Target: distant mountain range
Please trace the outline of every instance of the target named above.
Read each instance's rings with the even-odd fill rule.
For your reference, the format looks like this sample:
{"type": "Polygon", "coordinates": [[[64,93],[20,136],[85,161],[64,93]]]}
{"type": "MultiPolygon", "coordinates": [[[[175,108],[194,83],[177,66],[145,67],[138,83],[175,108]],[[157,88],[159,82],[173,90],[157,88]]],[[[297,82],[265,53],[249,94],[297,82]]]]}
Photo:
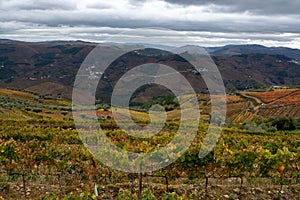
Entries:
{"type": "MultiPolygon", "coordinates": [[[[80,41],[60,41],[38,42],[33,43],[0,39],[0,87],[13,87],[34,90],[41,93],[70,98],[73,84],[76,74],[82,62],[92,49],[99,44],[80,41]]],[[[281,47],[266,47],[259,45],[230,45],[222,47],[210,47],[206,49],[218,67],[223,78],[227,91],[242,90],[248,88],[260,86],[283,85],[300,85],[300,50],[281,47]]],[[[174,68],[179,69],[185,66],[180,59],[163,54],[158,58],[162,51],[154,49],[147,49],[137,53],[130,53],[125,57],[120,60],[121,64],[116,62],[112,65],[108,77],[109,81],[101,80],[103,87],[98,90],[101,95],[111,91],[114,83],[113,79],[121,76],[126,65],[135,66],[148,62],[153,62],[164,63],[164,60],[171,58],[174,68]]],[[[204,90],[205,85],[193,78],[192,70],[186,70],[190,72],[185,74],[197,89],[197,93],[204,90]]],[[[178,48],[174,48],[174,52],[194,54],[201,47],[193,46],[185,46],[178,48]]],[[[154,96],[159,96],[159,92],[152,92],[148,94],[154,96]]],[[[148,91],[144,87],[143,91],[148,91]]]]}
{"type": "Polygon", "coordinates": [[[206,48],[209,54],[216,56],[223,56],[228,57],[236,55],[249,54],[259,54],[278,55],[283,55],[287,57],[292,58],[299,60],[300,60],[300,50],[298,49],[294,49],[283,47],[266,47],[261,45],[257,45],[255,44],[253,45],[230,45],[219,47],[210,47],[206,48]]]}

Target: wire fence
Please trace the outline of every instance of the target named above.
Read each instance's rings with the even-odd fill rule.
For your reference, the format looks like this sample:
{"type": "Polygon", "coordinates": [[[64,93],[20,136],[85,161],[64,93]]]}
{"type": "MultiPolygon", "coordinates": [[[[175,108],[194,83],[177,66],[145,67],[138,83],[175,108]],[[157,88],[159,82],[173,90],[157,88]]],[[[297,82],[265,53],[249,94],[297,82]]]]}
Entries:
{"type": "Polygon", "coordinates": [[[0,176],[0,193],[9,198],[9,197],[15,195],[27,199],[36,198],[36,197],[54,193],[61,197],[68,192],[78,192],[91,189],[93,185],[98,185],[97,193],[111,193],[112,196],[117,194],[120,189],[128,190],[132,193],[136,193],[140,198],[144,189],[148,188],[160,190],[160,192],[173,192],[176,186],[181,186],[192,185],[201,189],[202,194],[204,198],[209,199],[209,193],[213,191],[216,186],[225,186],[234,187],[237,195],[241,196],[246,188],[260,188],[267,185],[275,187],[278,193],[279,198],[282,194],[283,188],[294,186],[294,185],[299,186],[299,180],[290,185],[278,184],[274,184],[274,181],[269,178],[248,178],[235,176],[229,177],[201,176],[202,177],[189,180],[188,177],[183,177],[175,179],[170,179],[167,175],[141,174],[129,174],[122,182],[121,179],[109,177],[99,179],[91,178],[83,180],[71,174],[53,173],[33,173],[15,172],[1,171],[0,176]],[[8,191],[10,194],[6,194],[8,191]],[[88,187],[83,187],[85,185],[88,187]]]}

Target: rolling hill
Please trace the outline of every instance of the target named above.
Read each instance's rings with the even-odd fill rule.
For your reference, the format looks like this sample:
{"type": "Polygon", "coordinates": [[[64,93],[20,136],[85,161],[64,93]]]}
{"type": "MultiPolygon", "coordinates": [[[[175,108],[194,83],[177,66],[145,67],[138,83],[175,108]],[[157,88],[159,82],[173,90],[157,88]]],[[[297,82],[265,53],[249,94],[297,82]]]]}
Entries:
{"type": "Polygon", "coordinates": [[[300,60],[300,53],[299,49],[294,49],[283,47],[267,47],[260,45],[254,44],[250,44],[252,45],[228,45],[220,47],[209,47],[205,49],[212,55],[217,56],[222,56],[229,57],[234,55],[251,54],[255,53],[256,54],[280,55],[284,55],[284,56],[298,60],[300,60]]]}
{"type": "MultiPolygon", "coordinates": [[[[57,41],[33,43],[1,39],[0,42],[0,88],[10,87],[34,90],[40,93],[48,94],[70,98],[71,91],[77,71],[85,58],[97,44],[79,41],[57,41]]],[[[208,48],[207,49],[220,71],[226,87],[228,91],[242,90],[255,87],[277,85],[300,85],[300,50],[285,48],[270,48],[257,45],[244,45],[234,46],[233,45],[224,47],[208,48]]],[[[188,63],[177,56],[164,53],[160,50],[154,49],[145,49],[138,52],[131,52],[114,62],[112,64],[107,72],[108,80],[100,79],[101,86],[98,90],[98,97],[102,96],[104,101],[108,101],[107,97],[100,94],[109,94],[119,77],[126,72],[125,69],[130,69],[141,64],[153,62],[170,65],[178,71],[185,71],[184,75],[192,84],[197,92],[206,92],[206,87],[199,74],[193,72],[188,63]]],[[[164,89],[155,87],[157,89],[141,88],[141,92],[145,92],[149,91],[149,96],[159,96],[164,93],[171,94],[164,89]]],[[[193,53],[193,49],[197,49],[197,46],[186,46],[178,49],[178,52],[187,53],[193,53]]],[[[106,45],[102,48],[111,48],[106,45]]],[[[150,100],[146,98],[145,101],[150,100]]]]}

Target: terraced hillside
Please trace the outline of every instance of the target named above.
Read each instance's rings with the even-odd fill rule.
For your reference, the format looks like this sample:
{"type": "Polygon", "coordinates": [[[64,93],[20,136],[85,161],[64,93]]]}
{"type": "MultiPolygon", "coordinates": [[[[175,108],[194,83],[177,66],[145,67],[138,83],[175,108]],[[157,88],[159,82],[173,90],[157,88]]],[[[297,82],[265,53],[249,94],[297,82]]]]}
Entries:
{"type": "Polygon", "coordinates": [[[259,99],[256,106],[253,109],[257,115],[265,117],[280,116],[289,116],[295,118],[300,118],[300,90],[298,89],[279,89],[281,90],[277,90],[265,92],[247,92],[243,94],[259,99]]]}

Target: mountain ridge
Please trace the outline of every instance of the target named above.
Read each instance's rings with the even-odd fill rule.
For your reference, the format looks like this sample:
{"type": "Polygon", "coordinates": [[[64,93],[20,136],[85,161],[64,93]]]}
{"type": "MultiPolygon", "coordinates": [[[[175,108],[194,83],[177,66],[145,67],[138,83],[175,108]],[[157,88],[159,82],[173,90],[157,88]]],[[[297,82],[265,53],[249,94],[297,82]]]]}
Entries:
{"type": "MultiPolygon", "coordinates": [[[[1,38],[0,47],[0,87],[33,88],[43,89],[42,83],[49,82],[55,83],[66,87],[67,89],[63,90],[59,87],[60,92],[51,91],[52,95],[56,96],[61,95],[61,91],[69,90],[73,85],[77,71],[85,58],[98,44],[82,41],[65,41],[35,42],[5,41],[1,38]]],[[[226,87],[227,91],[241,90],[259,86],[286,85],[300,85],[300,60],[300,50],[281,47],[266,47],[259,45],[228,45],[223,47],[208,48],[208,52],[218,67],[226,87]]],[[[143,59],[152,62],[154,58],[160,54],[160,50],[150,49],[139,54],[128,54],[127,58],[122,60],[123,64],[114,66],[111,77],[114,78],[120,76],[122,65],[128,65],[134,66],[140,64],[143,59]]],[[[194,53],[203,47],[187,45],[179,48],[173,48],[180,53],[194,53]]],[[[177,59],[173,66],[180,67],[182,61],[177,59]]],[[[192,73],[186,74],[193,83],[192,73]]],[[[106,89],[113,86],[103,82],[106,89]]],[[[202,84],[199,88],[198,92],[202,91],[202,84]]],[[[105,48],[111,48],[106,43],[105,48]]],[[[162,62],[163,59],[158,59],[157,62],[162,62]]],[[[163,57],[170,59],[167,54],[163,57]]],[[[66,92],[68,95],[72,92],[66,92]]]]}

